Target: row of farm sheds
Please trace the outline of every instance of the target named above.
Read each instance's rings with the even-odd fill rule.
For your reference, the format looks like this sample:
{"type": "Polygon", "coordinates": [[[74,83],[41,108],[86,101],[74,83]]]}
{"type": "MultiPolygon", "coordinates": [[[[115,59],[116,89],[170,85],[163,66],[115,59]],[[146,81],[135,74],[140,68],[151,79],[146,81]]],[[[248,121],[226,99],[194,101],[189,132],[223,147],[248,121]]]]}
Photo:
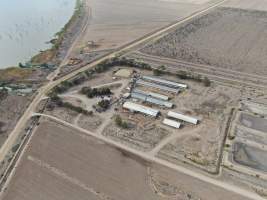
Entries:
{"type": "Polygon", "coordinates": [[[137,85],[146,86],[144,87],[149,87],[164,91],[177,94],[179,93],[181,89],[186,89],[187,87],[187,85],[185,84],[178,83],[171,81],[155,77],[151,76],[142,76],[140,80],[139,78],[136,82],[137,85]]]}
{"type": "MultiPolygon", "coordinates": [[[[176,128],[180,128],[181,124],[181,122],[185,122],[196,125],[198,124],[199,120],[195,118],[179,113],[171,111],[169,111],[167,115],[168,118],[165,118],[163,122],[163,124],[176,128]]],[[[123,104],[123,108],[130,110],[132,112],[137,112],[145,114],[153,117],[157,117],[160,113],[160,111],[149,107],[138,104],[128,101],[123,104]]]]}
{"type": "MultiPolygon", "coordinates": [[[[165,91],[166,92],[171,92],[177,94],[182,89],[186,89],[187,85],[155,77],[149,76],[143,76],[135,82],[136,84],[148,87],[156,88],[156,89],[165,91]]],[[[141,101],[157,105],[162,107],[169,108],[173,108],[173,103],[169,102],[169,97],[161,94],[148,91],[145,91],[137,89],[133,89],[130,95],[133,99],[141,100],[141,101]]],[[[180,128],[182,120],[183,121],[188,123],[197,124],[199,120],[176,112],[169,111],[166,118],[163,120],[163,124],[176,128],[180,128]]],[[[156,117],[160,114],[159,110],[155,109],[142,105],[128,101],[124,103],[123,107],[133,112],[137,112],[154,117],[156,117]]]]}
{"type": "MultiPolygon", "coordinates": [[[[156,89],[167,92],[178,94],[181,89],[183,89],[187,88],[187,85],[163,79],[157,77],[149,76],[143,76],[135,82],[137,83],[135,84],[139,85],[156,89]]],[[[162,107],[169,108],[169,109],[174,107],[173,103],[169,102],[169,98],[168,96],[157,93],[135,89],[131,92],[131,97],[135,99],[141,100],[141,101],[157,105],[162,107]]]]}

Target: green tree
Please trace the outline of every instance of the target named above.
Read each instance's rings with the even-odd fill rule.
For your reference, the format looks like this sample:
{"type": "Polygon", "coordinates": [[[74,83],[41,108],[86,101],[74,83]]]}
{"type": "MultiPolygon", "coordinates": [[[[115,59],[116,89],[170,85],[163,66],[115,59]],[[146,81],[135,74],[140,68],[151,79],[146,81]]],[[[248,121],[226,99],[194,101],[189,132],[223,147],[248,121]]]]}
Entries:
{"type": "Polygon", "coordinates": [[[123,123],[122,119],[120,115],[117,115],[115,118],[115,122],[117,126],[121,127],[122,123],[123,123]]]}
{"type": "Polygon", "coordinates": [[[183,79],[188,79],[188,75],[186,71],[183,71],[181,70],[177,72],[176,75],[178,78],[183,79]]]}
{"type": "Polygon", "coordinates": [[[209,87],[211,85],[211,81],[206,77],[203,79],[203,83],[205,87],[209,87]]]}

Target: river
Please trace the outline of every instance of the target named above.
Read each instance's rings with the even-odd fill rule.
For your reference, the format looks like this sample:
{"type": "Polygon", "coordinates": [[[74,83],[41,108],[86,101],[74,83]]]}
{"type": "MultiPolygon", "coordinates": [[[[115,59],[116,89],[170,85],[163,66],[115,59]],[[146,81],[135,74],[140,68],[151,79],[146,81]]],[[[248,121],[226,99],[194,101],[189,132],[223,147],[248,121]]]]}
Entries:
{"type": "Polygon", "coordinates": [[[45,50],[51,46],[48,42],[53,38],[55,33],[56,33],[66,24],[73,14],[76,0],[0,0],[0,69],[13,66],[17,66],[19,62],[27,62],[32,56],[36,54],[41,50],[45,50]]]}

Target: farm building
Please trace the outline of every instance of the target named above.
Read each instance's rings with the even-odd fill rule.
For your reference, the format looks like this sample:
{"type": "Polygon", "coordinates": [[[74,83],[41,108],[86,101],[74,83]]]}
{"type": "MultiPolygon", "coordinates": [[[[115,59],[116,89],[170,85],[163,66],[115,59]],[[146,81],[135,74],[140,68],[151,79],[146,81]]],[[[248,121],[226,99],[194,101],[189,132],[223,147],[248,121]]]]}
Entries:
{"type": "Polygon", "coordinates": [[[173,107],[173,103],[159,99],[152,97],[147,94],[139,93],[135,91],[131,93],[131,97],[137,99],[141,100],[145,102],[147,102],[161,106],[163,106],[167,108],[171,108],[173,107]]]}
{"type": "Polygon", "coordinates": [[[163,124],[168,125],[166,126],[170,126],[174,128],[179,129],[181,124],[178,122],[173,120],[167,119],[165,118],[163,122],[163,124]]]}
{"type": "Polygon", "coordinates": [[[160,112],[157,110],[144,106],[143,105],[137,104],[130,102],[126,102],[123,104],[123,108],[127,109],[133,112],[139,112],[153,117],[157,117],[158,116],[160,112]]]}
{"type": "Polygon", "coordinates": [[[148,91],[148,92],[136,89],[133,91],[135,92],[148,95],[149,96],[159,99],[167,101],[169,100],[169,97],[168,96],[157,93],[151,92],[148,91]]]}
{"type": "Polygon", "coordinates": [[[174,118],[180,120],[190,123],[195,124],[195,126],[198,122],[198,119],[191,117],[178,113],[171,111],[169,111],[167,115],[168,115],[168,117],[174,118]]]}
{"type": "Polygon", "coordinates": [[[157,83],[163,85],[170,87],[177,88],[187,88],[187,85],[179,83],[178,83],[171,81],[166,80],[155,77],[149,76],[143,76],[142,79],[146,81],[149,81],[157,83]]]}
{"type": "Polygon", "coordinates": [[[154,83],[149,82],[141,80],[140,78],[139,80],[137,80],[136,84],[138,85],[147,86],[145,87],[150,87],[165,91],[177,94],[179,93],[180,89],[178,88],[166,87],[168,86],[161,85],[154,83]]]}

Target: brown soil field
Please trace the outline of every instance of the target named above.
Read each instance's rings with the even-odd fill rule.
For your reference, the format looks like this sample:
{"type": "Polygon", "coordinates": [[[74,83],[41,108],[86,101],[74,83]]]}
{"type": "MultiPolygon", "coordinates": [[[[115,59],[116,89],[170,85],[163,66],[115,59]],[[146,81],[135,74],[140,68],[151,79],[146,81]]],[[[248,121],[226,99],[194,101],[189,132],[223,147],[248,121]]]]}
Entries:
{"type": "Polygon", "coordinates": [[[180,200],[199,199],[206,200],[211,199],[222,200],[226,199],[231,200],[247,200],[235,194],[183,174],[155,164],[150,163],[99,141],[75,130],[70,129],[53,122],[46,121],[41,123],[34,135],[13,176],[8,188],[4,192],[2,199],[7,200],[45,200],[49,199],[60,200],[74,200],[72,199],[86,200],[90,199],[95,200],[109,199],[128,200],[144,199],[149,200],[180,200]]]}
{"type": "Polygon", "coordinates": [[[0,101],[0,122],[3,122],[3,125],[1,129],[0,136],[0,146],[4,143],[9,134],[12,130],[16,124],[19,119],[19,118],[24,111],[31,100],[31,98],[30,97],[26,97],[14,95],[8,95],[4,100],[0,101]]]}
{"type": "Polygon", "coordinates": [[[267,11],[267,7],[266,0],[252,0],[254,1],[248,0],[231,0],[226,2],[225,2],[223,6],[228,7],[238,8],[250,10],[258,10],[267,11]]]}
{"type": "Polygon", "coordinates": [[[133,1],[127,0],[91,0],[87,2],[91,9],[91,20],[86,32],[84,33],[82,38],[77,46],[78,48],[82,48],[93,41],[94,45],[88,45],[89,51],[93,51],[107,49],[114,49],[141,37],[146,34],[158,29],[191,14],[192,13],[207,6],[212,0],[208,2],[203,0],[178,2],[172,1],[137,0],[133,1]]]}
{"type": "Polygon", "coordinates": [[[160,39],[152,44],[149,44],[140,51],[149,54],[183,60],[194,63],[214,66],[216,67],[254,74],[267,75],[266,67],[267,57],[267,45],[266,29],[267,12],[251,10],[246,10],[231,8],[227,8],[221,7],[207,14],[195,19],[190,22],[183,25],[181,27],[160,39]]]}

